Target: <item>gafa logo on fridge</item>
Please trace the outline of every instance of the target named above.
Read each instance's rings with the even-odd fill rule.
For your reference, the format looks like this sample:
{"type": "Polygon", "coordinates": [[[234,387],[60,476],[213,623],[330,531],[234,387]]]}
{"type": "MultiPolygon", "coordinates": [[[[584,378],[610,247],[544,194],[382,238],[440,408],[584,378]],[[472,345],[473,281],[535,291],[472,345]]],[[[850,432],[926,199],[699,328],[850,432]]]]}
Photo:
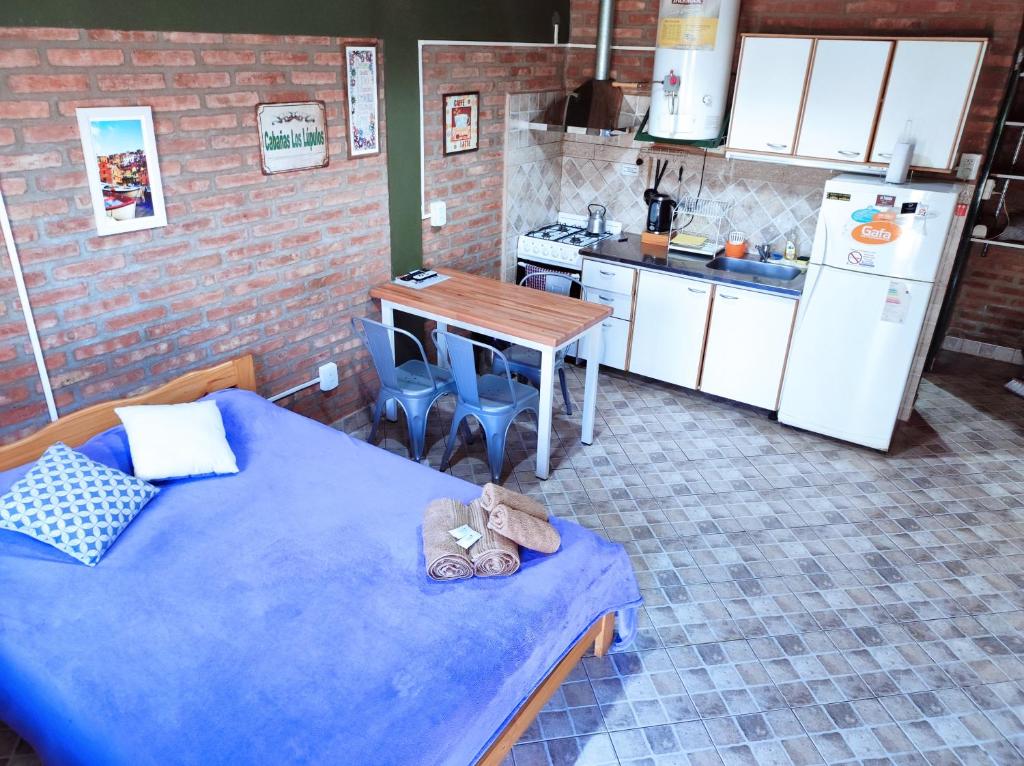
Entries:
{"type": "Polygon", "coordinates": [[[855,227],[851,233],[852,238],[858,242],[865,244],[882,245],[891,243],[898,239],[901,233],[901,227],[893,222],[875,220],[855,227]]]}

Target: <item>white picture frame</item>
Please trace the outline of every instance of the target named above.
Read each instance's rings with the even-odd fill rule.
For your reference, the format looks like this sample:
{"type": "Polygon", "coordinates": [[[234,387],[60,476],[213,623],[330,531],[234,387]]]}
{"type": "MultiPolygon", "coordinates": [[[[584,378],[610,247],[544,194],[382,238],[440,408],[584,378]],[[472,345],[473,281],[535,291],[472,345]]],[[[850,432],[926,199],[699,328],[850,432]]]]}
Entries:
{"type": "Polygon", "coordinates": [[[377,49],[375,45],[347,45],[344,49],[347,140],[349,159],[378,155],[381,150],[377,49]]]}
{"type": "Polygon", "coordinates": [[[166,210],[159,165],[151,107],[123,107],[77,108],[76,112],[93,210],[98,236],[107,236],[167,226],[166,210]]]}

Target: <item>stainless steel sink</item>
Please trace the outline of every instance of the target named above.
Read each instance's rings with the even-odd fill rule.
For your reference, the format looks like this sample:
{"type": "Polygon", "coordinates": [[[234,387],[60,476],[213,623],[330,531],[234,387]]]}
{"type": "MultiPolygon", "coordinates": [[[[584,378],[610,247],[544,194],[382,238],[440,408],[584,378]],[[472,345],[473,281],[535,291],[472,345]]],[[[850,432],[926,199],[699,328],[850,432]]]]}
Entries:
{"type": "Polygon", "coordinates": [[[729,272],[784,281],[792,281],[802,274],[802,270],[795,266],[722,256],[718,256],[707,262],[707,267],[716,270],[729,272]]]}

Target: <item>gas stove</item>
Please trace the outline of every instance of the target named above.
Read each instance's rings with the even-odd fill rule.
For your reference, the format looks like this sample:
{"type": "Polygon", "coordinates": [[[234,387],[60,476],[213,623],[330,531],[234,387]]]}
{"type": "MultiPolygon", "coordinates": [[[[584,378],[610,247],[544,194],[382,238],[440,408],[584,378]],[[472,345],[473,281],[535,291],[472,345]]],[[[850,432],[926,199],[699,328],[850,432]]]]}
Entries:
{"type": "Polygon", "coordinates": [[[582,257],[579,251],[612,236],[617,236],[621,231],[621,224],[617,222],[607,221],[607,233],[603,235],[594,235],[586,232],[587,217],[563,213],[559,213],[556,223],[541,227],[519,237],[517,251],[519,259],[537,263],[555,265],[570,269],[579,270],[582,266],[582,257]]]}

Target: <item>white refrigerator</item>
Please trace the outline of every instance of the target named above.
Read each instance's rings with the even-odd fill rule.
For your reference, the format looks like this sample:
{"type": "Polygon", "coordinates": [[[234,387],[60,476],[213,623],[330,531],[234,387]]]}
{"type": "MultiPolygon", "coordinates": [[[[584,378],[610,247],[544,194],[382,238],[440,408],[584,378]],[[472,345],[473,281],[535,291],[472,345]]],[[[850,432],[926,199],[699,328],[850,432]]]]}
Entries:
{"type": "Polygon", "coordinates": [[[841,175],[827,181],[785,374],[778,418],[783,423],[881,450],[888,450],[921,331],[934,280],[957,203],[957,187],[943,183],[886,184],[871,176],[841,175]]]}

